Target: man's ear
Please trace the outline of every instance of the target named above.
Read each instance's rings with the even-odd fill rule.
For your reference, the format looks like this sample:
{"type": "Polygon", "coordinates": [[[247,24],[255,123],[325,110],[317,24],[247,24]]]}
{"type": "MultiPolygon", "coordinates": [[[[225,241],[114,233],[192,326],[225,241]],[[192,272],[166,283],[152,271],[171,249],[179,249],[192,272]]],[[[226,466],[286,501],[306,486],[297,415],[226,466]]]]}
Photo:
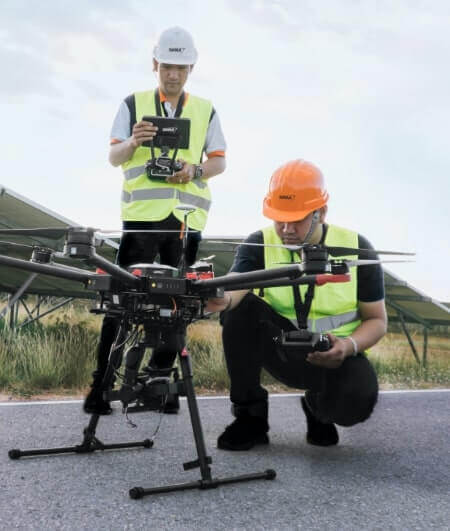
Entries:
{"type": "Polygon", "coordinates": [[[328,208],[327,205],[325,205],[319,209],[319,221],[320,223],[324,223],[328,208]]]}
{"type": "Polygon", "coordinates": [[[158,70],[159,63],[158,62],[154,57],[153,60],[153,72],[157,72],[158,70]]]}

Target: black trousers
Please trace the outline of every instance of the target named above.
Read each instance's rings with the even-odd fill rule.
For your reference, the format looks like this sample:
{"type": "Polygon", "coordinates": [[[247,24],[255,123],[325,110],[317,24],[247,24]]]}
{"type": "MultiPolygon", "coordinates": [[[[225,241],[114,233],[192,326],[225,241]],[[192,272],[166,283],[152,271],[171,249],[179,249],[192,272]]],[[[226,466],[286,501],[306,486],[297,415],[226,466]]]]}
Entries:
{"type": "MultiPolygon", "coordinates": [[[[161,233],[137,232],[125,232],[121,239],[116,261],[121,267],[139,263],[153,263],[159,254],[159,263],[175,267],[179,264],[182,252],[182,241],[180,237],[181,223],[175,216],[171,215],[164,220],[155,222],[124,222],[124,229],[131,230],[161,230],[161,233]]],[[[97,368],[94,374],[94,383],[100,383],[106,370],[111,346],[119,331],[117,318],[105,317],[102,326],[99,345],[97,351],[97,368]]],[[[171,367],[175,360],[177,352],[170,333],[164,332],[161,338],[161,345],[153,349],[151,365],[158,368],[171,367]]],[[[186,256],[187,265],[192,265],[195,261],[201,237],[199,232],[188,233],[186,256]]]]}
{"type": "Polygon", "coordinates": [[[307,362],[304,355],[283,349],[282,353],[272,339],[283,330],[288,331],[296,329],[291,322],[278,314],[261,299],[250,292],[235,309],[223,313],[221,317],[223,328],[223,342],[227,366],[231,382],[230,396],[236,416],[245,412],[254,416],[267,416],[267,407],[268,393],[260,384],[260,375],[263,367],[274,377],[289,387],[307,390],[307,400],[315,416],[323,422],[331,422],[344,426],[350,426],[368,419],[377,401],[378,389],[377,377],[371,364],[363,354],[346,358],[338,369],[327,369],[318,367],[307,362]]]}

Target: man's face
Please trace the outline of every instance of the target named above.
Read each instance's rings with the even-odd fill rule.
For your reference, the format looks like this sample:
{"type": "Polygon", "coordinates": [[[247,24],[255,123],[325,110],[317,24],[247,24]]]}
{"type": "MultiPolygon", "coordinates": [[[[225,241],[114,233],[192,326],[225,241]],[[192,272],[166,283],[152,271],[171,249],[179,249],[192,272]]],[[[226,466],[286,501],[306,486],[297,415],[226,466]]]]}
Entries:
{"type": "Polygon", "coordinates": [[[155,72],[157,72],[159,86],[166,96],[177,96],[181,93],[186,82],[189,74],[192,69],[192,65],[176,65],[163,63],[159,63],[154,60],[153,63],[155,72]]]}
{"type": "MultiPolygon", "coordinates": [[[[292,222],[281,222],[275,221],[274,224],[276,232],[284,244],[293,245],[299,245],[303,243],[310,229],[313,217],[313,213],[310,213],[304,218],[300,220],[292,222]]],[[[324,220],[326,212],[326,207],[322,207],[319,211],[319,222],[308,241],[315,244],[319,243],[322,233],[322,224],[324,220]]]]}

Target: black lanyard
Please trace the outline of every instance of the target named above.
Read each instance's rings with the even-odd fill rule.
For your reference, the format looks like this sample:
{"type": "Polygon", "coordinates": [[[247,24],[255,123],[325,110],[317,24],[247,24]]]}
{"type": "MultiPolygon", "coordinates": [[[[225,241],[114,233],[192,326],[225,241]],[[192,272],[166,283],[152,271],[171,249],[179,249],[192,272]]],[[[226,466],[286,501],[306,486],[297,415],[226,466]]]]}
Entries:
{"type": "MultiPolygon", "coordinates": [[[[160,99],[159,90],[155,90],[154,94],[155,102],[155,107],[157,116],[163,116],[161,109],[162,108],[165,116],[167,117],[168,115],[164,105],[161,106],[161,102],[160,99]]],[[[175,118],[180,116],[182,112],[185,99],[185,95],[184,90],[180,96],[177,105],[174,116],[175,118]]]]}
{"type": "MultiPolygon", "coordinates": [[[[300,291],[300,286],[292,286],[294,298],[294,305],[299,329],[307,329],[307,321],[313,298],[315,289],[315,284],[308,284],[308,288],[305,297],[304,303],[302,303],[300,291]]],[[[291,262],[294,263],[296,262],[294,252],[291,252],[291,262]]]]}

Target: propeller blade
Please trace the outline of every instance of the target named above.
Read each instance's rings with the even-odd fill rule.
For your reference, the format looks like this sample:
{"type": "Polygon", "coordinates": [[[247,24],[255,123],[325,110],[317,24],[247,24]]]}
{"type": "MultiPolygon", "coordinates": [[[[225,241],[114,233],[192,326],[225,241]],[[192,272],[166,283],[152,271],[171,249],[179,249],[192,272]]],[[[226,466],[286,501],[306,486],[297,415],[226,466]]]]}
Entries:
{"type": "MultiPolygon", "coordinates": [[[[131,229],[109,230],[100,230],[95,233],[95,238],[100,240],[115,239],[120,239],[124,233],[174,233],[179,234],[185,232],[181,228],[177,230],[173,229],[164,230],[160,229],[131,229]]],[[[189,228],[189,233],[195,233],[200,231],[189,228]]]]}
{"type": "Polygon", "coordinates": [[[412,260],[343,260],[349,267],[358,266],[359,266],[388,263],[406,263],[415,262],[412,260]]]}
{"type": "MultiPolygon", "coordinates": [[[[315,246],[324,249],[328,251],[330,255],[335,257],[344,256],[351,254],[362,254],[366,253],[371,254],[400,255],[409,256],[415,256],[415,253],[395,251],[388,251],[369,249],[343,247],[320,245],[315,246]]],[[[208,243],[255,246],[262,247],[269,247],[284,248],[291,251],[298,251],[306,247],[312,247],[312,244],[303,244],[299,245],[287,244],[269,244],[245,242],[212,240],[208,240],[208,243]]]]}
{"type": "Polygon", "coordinates": [[[24,250],[28,251],[33,250],[33,246],[25,244],[20,244],[11,242],[1,241],[0,242],[0,249],[1,251],[8,250],[24,250]]]}
{"type": "Polygon", "coordinates": [[[410,256],[415,256],[415,253],[395,251],[388,251],[368,249],[354,248],[341,247],[329,246],[323,246],[331,255],[336,257],[341,256],[352,254],[365,254],[363,253],[372,254],[399,255],[410,256]]]}
{"type": "Polygon", "coordinates": [[[267,247],[286,248],[290,249],[290,247],[294,247],[296,248],[291,250],[297,250],[298,246],[291,246],[280,244],[265,244],[261,243],[241,242],[234,241],[214,240],[206,240],[206,243],[222,244],[227,245],[225,244],[236,245],[245,245],[250,246],[267,247]]]}
{"type": "Polygon", "coordinates": [[[27,229],[0,229],[0,234],[11,236],[31,236],[47,238],[54,239],[58,239],[64,236],[67,232],[68,228],[29,228],[27,229]]]}

